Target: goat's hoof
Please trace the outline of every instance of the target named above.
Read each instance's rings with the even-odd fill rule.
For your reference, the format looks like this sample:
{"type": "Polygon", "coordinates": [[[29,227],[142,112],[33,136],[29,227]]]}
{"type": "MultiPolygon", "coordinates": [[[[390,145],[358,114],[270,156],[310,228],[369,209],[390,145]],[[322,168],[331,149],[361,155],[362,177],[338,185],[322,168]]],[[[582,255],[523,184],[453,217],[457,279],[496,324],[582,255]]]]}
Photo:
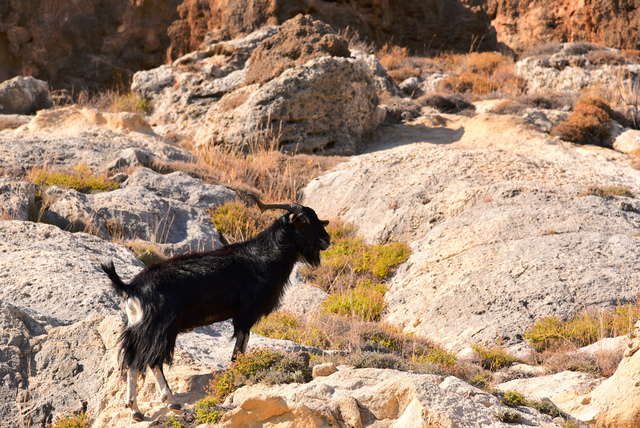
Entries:
{"type": "Polygon", "coordinates": [[[140,412],[133,412],[132,415],[132,419],[137,422],[140,422],[144,420],[144,415],[140,412]]]}
{"type": "Polygon", "coordinates": [[[169,406],[168,404],[168,409],[173,412],[175,413],[179,413],[181,411],[182,407],[180,404],[170,404],[169,406]]]}

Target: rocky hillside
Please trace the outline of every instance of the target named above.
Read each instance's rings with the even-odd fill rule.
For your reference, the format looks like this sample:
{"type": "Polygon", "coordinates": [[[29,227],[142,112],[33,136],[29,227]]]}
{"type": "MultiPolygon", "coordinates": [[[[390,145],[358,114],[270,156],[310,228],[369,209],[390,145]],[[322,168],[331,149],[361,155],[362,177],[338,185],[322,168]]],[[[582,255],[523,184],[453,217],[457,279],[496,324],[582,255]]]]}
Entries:
{"type": "Polygon", "coordinates": [[[30,75],[49,82],[56,89],[74,90],[76,94],[83,88],[126,86],[135,72],[156,67],[208,44],[245,35],[266,25],[279,25],[300,13],[308,14],[338,29],[348,29],[362,39],[381,46],[391,40],[396,44],[430,52],[483,50],[494,50],[502,46],[519,52],[541,43],[584,41],[625,49],[636,49],[639,43],[637,27],[638,6],[633,0],[580,3],[564,0],[527,2],[484,0],[463,1],[417,0],[398,2],[327,1],[317,0],[296,1],[284,0],[168,0],[118,1],[92,0],[83,2],[81,7],[69,0],[47,0],[36,2],[13,0],[0,4],[0,81],[19,75],[30,75]]]}
{"type": "MultiPolygon", "coordinates": [[[[53,108],[46,84],[32,79],[12,79],[0,85],[0,356],[0,419],[9,426],[49,426],[62,412],[88,413],[94,427],[130,427],[130,413],[122,404],[126,388],[117,367],[117,336],[123,322],[121,306],[98,265],[111,259],[126,280],[155,259],[221,247],[225,241],[210,219],[209,210],[240,199],[238,190],[272,191],[280,179],[302,188],[301,199],[325,218],[350,222],[367,243],[407,242],[412,254],[395,272],[384,294],[382,321],[396,332],[434,341],[450,364],[428,362],[428,373],[377,367],[373,358],[370,367],[319,363],[320,348],[252,335],[250,345],[314,354],[314,380],[304,383],[244,386],[224,398],[219,426],[450,426],[454,427],[571,426],[625,427],[638,425],[637,369],[640,359],[637,328],[631,335],[556,355],[556,363],[540,365],[525,334],[542,317],[566,318],[587,307],[601,314],[617,304],[631,302],[638,297],[638,275],[632,267],[640,252],[640,174],[637,157],[640,137],[627,108],[612,110],[574,101],[583,87],[618,88],[609,77],[615,70],[625,84],[637,78],[637,64],[594,64],[573,45],[563,45],[545,57],[528,58],[512,66],[530,95],[544,85],[564,92],[554,97],[501,99],[505,93],[450,95],[430,98],[429,86],[458,76],[452,71],[427,67],[397,85],[376,57],[353,50],[325,24],[302,14],[278,26],[269,26],[232,41],[218,42],[213,35],[201,48],[157,68],[135,74],[132,94],[154,105],[147,114],[107,111],[74,105],[53,108]],[[595,128],[588,144],[568,142],[558,126],[583,121],[595,128]],[[317,167],[320,155],[350,155],[306,184],[294,180],[317,167]],[[510,360],[500,370],[483,360],[482,349],[496,345],[527,365],[510,360]],[[223,163],[242,165],[244,178],[218,175],[223,163]],[[278,166],[295,160],[300,167],[277,176],[278,166]],[[605,354],[614,363],[609,374],[601,370],[605,354]],[[262,162],[266,172],[261,176],[251,168],[262,162]]],[[[185,411],[176,417],[193,426],[194,407],[211,379],[229,366],[231,326],[227,321],[179,336],[175,363],[166,374],[185,411]]],[[[310,319],[326,293],[295,275],[283,306],[298,319],[310,319]]],[[[158,400],[151,375],[140,384],[139,403],[146,419],[138,426],[170,426],[167,408],[158,400]]],[[[379,361],[394,361],[389,348],[379,361]]],[[[385,349],[379,344],[357,352],[385,349]]]]}

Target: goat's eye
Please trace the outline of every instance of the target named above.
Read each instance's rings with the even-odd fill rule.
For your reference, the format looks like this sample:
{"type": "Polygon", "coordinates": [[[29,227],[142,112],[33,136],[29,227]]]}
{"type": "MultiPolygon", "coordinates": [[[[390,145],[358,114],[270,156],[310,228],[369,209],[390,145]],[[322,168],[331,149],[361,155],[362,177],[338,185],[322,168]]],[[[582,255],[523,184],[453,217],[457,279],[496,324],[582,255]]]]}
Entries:
{"type": "Polygon", "coordinates": [[[305,219],[303,218],[299,220],[301,221],[300,222],[303,224],[307,224],[309,222],[305,219]]]}

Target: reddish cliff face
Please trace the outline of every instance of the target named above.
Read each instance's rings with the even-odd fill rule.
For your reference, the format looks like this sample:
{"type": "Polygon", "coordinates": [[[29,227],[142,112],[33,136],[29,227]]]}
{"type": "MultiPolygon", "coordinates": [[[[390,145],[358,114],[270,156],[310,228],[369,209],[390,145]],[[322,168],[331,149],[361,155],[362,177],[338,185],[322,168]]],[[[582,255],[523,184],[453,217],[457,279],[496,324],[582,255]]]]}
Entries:
{"type": "Polygon", "coordinates": [[[471,48],[492,49],[497,46],[495,34],[490,27],[489,17],[481,8],[464,6],[460,0],[351,0],[333,1],[311,0],[9,0],[0,1],[0,81],[18,75],[31,75],[47,81],[55,88],[82,88],[128,84],[131,73],[138,70],[152,68],[200,47],[207,33],[213,31],[212,39],[225,39],[245,34],[267,24],[280,24],[300,13],[309,14],[337,28],[350,27],[376,43],[382,44],[388,41],[434,52],[445,49],[467,51],[471,48]]]}
{"type": "Polygon", "coordinates": [[[349,27],[380,46],[388,41],[433,53],[445,50],[465,51],[498,49],[500,41],[517,51],[548,41],[587,41],[619,48],[637,48],[640,44],[640,0],[528,0],[326,0],[0,0],[0,81],[18,75],[30,75],[47,81],[55,88],[86,88],[127,84],[133,71],[155,67],[200,47],[208,32],[212,41],[240,36],[267,24],[280,24],[300,13],[309,14],[338,29],[349,27]]]}
{"type": "Polygon", "coordinates": [[[498,40],[505,43],[518,52],[533,46],[552,41],[565,42],[585,41],[622,49],[638,49],[640,45],[640,0],[531,0],[527,1],[517,0],[473,0],[469,2],[486,10],[498,35],[498,40]]]}
{"type": "Polygon", "coordinates": [[[170,41],[167,30],[171,23],[179,18],[177,8],[182,0],[2,0],[0,4],[0,81],[18,74],[29,75],[48,81],[53,87],[80,88],[128,83],[130,74],[136,70],[158,66],[164,62],[170,41]]]}
{"type": "MultiPolygon", "coordinates": [[[[280,24],[298,14],[308,14],[338,29],[349,27],[361,34],[365,38],[381,45],[389,41],[419,50],[430,49],[435,52],[445,49],[450,50],[467,51],[471,49],[497,49],[495,33],[491,28],[489,17],[480,7],[464,5],[461,0],[345,0],[339,1],[317,0],[206,0],[186,0],[180,9],[182,23],[177,25],[191,28],[192,35],[200,36],[208,30],[214,30],[218,39],[233,37],[252,31],[266,24],[280,24]]],[[[197,41],[199,37],[193,37],[191,41],[197,41]]]]}

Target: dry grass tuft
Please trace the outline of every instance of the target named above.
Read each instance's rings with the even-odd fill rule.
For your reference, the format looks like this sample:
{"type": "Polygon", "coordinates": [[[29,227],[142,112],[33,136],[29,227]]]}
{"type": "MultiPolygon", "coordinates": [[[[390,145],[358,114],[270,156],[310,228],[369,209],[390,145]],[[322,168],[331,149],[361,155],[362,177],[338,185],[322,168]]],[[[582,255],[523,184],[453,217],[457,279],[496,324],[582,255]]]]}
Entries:
{"type": "Polygon", "coordinates": [[[254,145],[245,151],[240,149],[226,146],[212,146],[204,156],[204,161],[209,179],[213,183],[221,184],[236,190],[255,193],[266,200],[273,201],[299,201],[299,190],[314,178],[343,161],[343,157],[329,157],[316,155],[296,154],[286,154],[279,151],[276,144],[254,145]]]}

